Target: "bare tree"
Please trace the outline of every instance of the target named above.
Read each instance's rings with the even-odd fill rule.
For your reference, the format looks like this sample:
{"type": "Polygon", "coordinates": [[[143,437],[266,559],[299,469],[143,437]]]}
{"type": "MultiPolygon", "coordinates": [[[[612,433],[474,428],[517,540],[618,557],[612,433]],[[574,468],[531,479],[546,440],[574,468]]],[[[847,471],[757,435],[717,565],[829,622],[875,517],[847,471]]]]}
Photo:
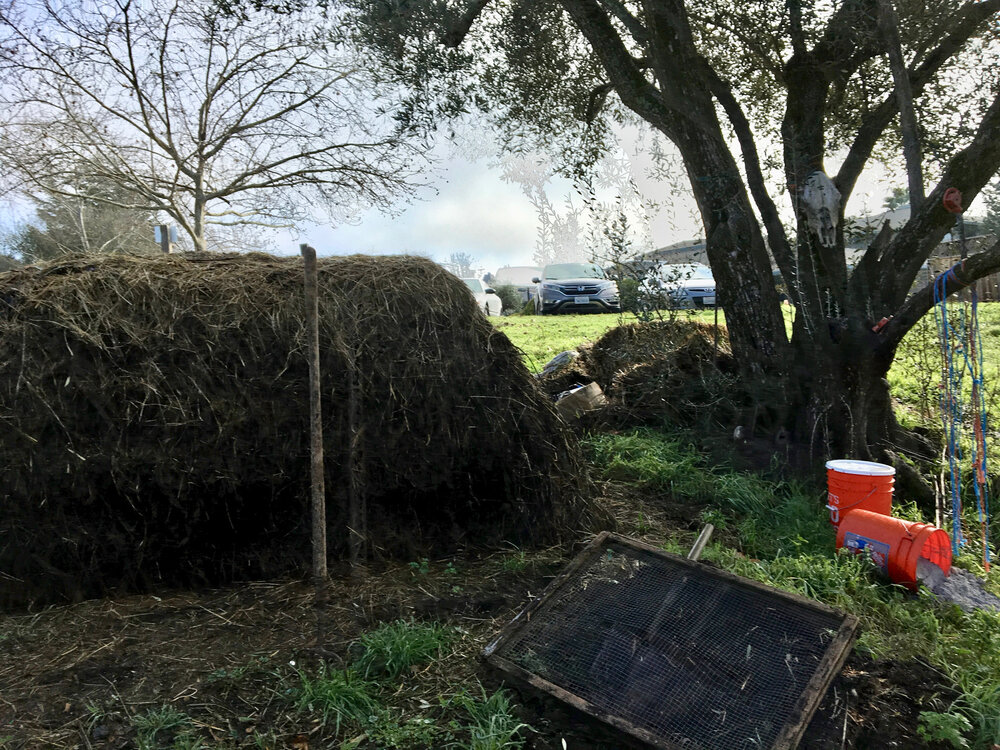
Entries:
{"type": "Polygon", "coordinates": [[[455,275],[464,278],[469,278],[477,276],[477,260],[472,254],[462,251],[450,253],[449,261],[445,264],[455,275]]]}
{"type": "Polygon", "coordinates": [[[120,208],[161,212],[174,219],[198,250],[205,250],[208,226],[287,226],[321,212],[344,218],[363,205],[386,205],[410,183],[418,150],[392,117],[392,101],[371,104],[375,83],[346,46],[332,39],[337,19],[307,10],[281,17],[249,10],[225,15],[215,3],[179,0],[164,5],[126,0],[83,4],[53,0],[12,1],[0,7],[0,99],[5,116],[0,133],[0,155],[18,189],[73,197],[81,179],[115,183],[125,192],[102,200],[120,208]]]}

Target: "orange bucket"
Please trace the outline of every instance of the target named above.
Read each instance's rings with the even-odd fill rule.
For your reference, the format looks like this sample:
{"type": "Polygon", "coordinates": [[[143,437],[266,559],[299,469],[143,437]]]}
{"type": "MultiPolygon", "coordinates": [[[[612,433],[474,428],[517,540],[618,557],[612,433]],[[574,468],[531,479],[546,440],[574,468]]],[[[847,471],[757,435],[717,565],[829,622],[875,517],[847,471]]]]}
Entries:
{"type": "Polygon", "coordinates": [[[917,586],[917,565],[922,558],[939,567],[945,576],[949,574],[952,560],[952,552],[949,537],[944,531],[930,524],[908,521],[868,510],[854,510],[844,515],[838,528],[836,546],[846,548],[860,554],[865,554],[895,582],[916,590],[917,586]]]}
{"type": "Polygon", "coordinates": [[[866,510],[887,515],[891,514],[895,469],[890,466],[874,462],[855,460],[831,460],[826,463],[828,478],[828,498],[827,507],[830,511],[830,522],[835,526],[840,524],[846,513],[855,510],[866,510]]]}

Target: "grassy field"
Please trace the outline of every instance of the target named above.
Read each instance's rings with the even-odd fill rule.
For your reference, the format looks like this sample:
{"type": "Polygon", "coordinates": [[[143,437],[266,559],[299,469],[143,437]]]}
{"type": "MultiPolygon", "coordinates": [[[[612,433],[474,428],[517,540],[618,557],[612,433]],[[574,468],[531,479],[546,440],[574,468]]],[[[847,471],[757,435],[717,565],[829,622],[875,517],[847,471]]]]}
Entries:
{"type": "MultiPolygon", "coordinates": [[[[941,352],[937,336],[937,327],[932,316],[926,316],[904,339],[888,377],[893,394],[901,407],[899,416],[904,423],[912,424],[924,421],[940,425],[939,385],[941,378],[941,352]]],[[[525,353],[525,362],[531,371],[538,372],[554,355],[584,343],[595,341],[609,329],[621,324],[638,322],[633,315],[592,315],[520,316],[493,318],[497,328],[503,331],[525,353]]],[[[979,306],[980,328],[983,350],[985,396],[990,414],[1000,420],[1000,303],[984,303],[979,306]]],[[[715,322],[715,311],[678,312],[680,318],[709,323],[715,322]]],[[[720,310],[718,320],[724,326],[724,314],[720,310]]],[[[786,312],[791,316],[791,308],[785,307],[786,312]]]]}

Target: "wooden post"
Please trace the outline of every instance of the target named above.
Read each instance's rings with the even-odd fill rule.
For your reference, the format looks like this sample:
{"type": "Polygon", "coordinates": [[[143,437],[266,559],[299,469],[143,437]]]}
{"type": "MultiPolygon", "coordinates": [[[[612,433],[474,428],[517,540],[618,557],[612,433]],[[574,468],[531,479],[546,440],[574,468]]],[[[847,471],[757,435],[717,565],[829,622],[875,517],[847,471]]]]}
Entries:
{"type": "Polygon", "coordinates": [[[169,254],[171,249],[170,236],[169,232],[170,228],[170,225],[165,224],[163,225],[157,225],[160,233],[160,245],[161,251],[165,254],[169,254]]]}
{"type": "Polygon", "coordinates": [[[366,526],[364,494],[365,481],[362,476],[363,466],[361,458],[361,396],[356,357],[353,352],[349,355],[348,370],[348,444],[349,448],[348,461],[348,523],[350,564],[353,573],[360,573],[360,566],[365,555],[366,526]]]}
{"type": "Polygon", "coordinates": [[[710,523],[705,525],[695,543],[687,556],[687,560],[695,561],[699,560],[703,551],[711,537],[714,530],[714,525],[710,523]]]}
{"type": "Polygon", "coordinates": [[[311,515],[312,537],[312,573],[315,584],[320,585],[327,579],[326,518],[321,393],[319,342],[317,262],[315,249],[306,244],[300,244],[300,250],[304,260],[304,279],[306,310],[307,333],[309,344],[309,381],[311,460],[311,515]]]}

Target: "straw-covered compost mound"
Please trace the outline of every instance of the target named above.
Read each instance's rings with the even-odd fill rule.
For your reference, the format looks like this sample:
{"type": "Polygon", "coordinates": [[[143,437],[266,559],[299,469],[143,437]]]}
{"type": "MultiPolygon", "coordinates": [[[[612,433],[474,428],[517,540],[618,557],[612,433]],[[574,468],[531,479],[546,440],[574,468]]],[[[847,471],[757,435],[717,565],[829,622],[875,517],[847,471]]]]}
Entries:
{"type": "MultiPolygon", "coordinates": [[[[260,255],[214,255],[81,257],[0,274],[0,460],[4,466],[0,523],[0,607],[171,584],[208,583],[301,570],[309,556],[308,374],[301,260],[260,255]]],[[[585,482],[578,452],[507,338],[482,316],[462,282],[425,258],[352,256],[319,260],[321,362],[330,553],[345,553],[349,466],[367,510],[366,536],[369,554],[410,556],[460,543],[547,541],[586,523],[585,482]]]]}
{"type": "Polygon", "coordinates": [[[686,426],[708,423],[722,425],[732,423],[752,399],[739,381],[725,329],[689,320],[666,320],[624,325],[611,329],[590,346],[580,348],[580,357],[551,375],[541,379],[543,387],[552,395],[567,387],[567,383],[597,382],[609,400],[609,407],[600,417],[606,421],[629,423],[667,419],[686,426]]]}

